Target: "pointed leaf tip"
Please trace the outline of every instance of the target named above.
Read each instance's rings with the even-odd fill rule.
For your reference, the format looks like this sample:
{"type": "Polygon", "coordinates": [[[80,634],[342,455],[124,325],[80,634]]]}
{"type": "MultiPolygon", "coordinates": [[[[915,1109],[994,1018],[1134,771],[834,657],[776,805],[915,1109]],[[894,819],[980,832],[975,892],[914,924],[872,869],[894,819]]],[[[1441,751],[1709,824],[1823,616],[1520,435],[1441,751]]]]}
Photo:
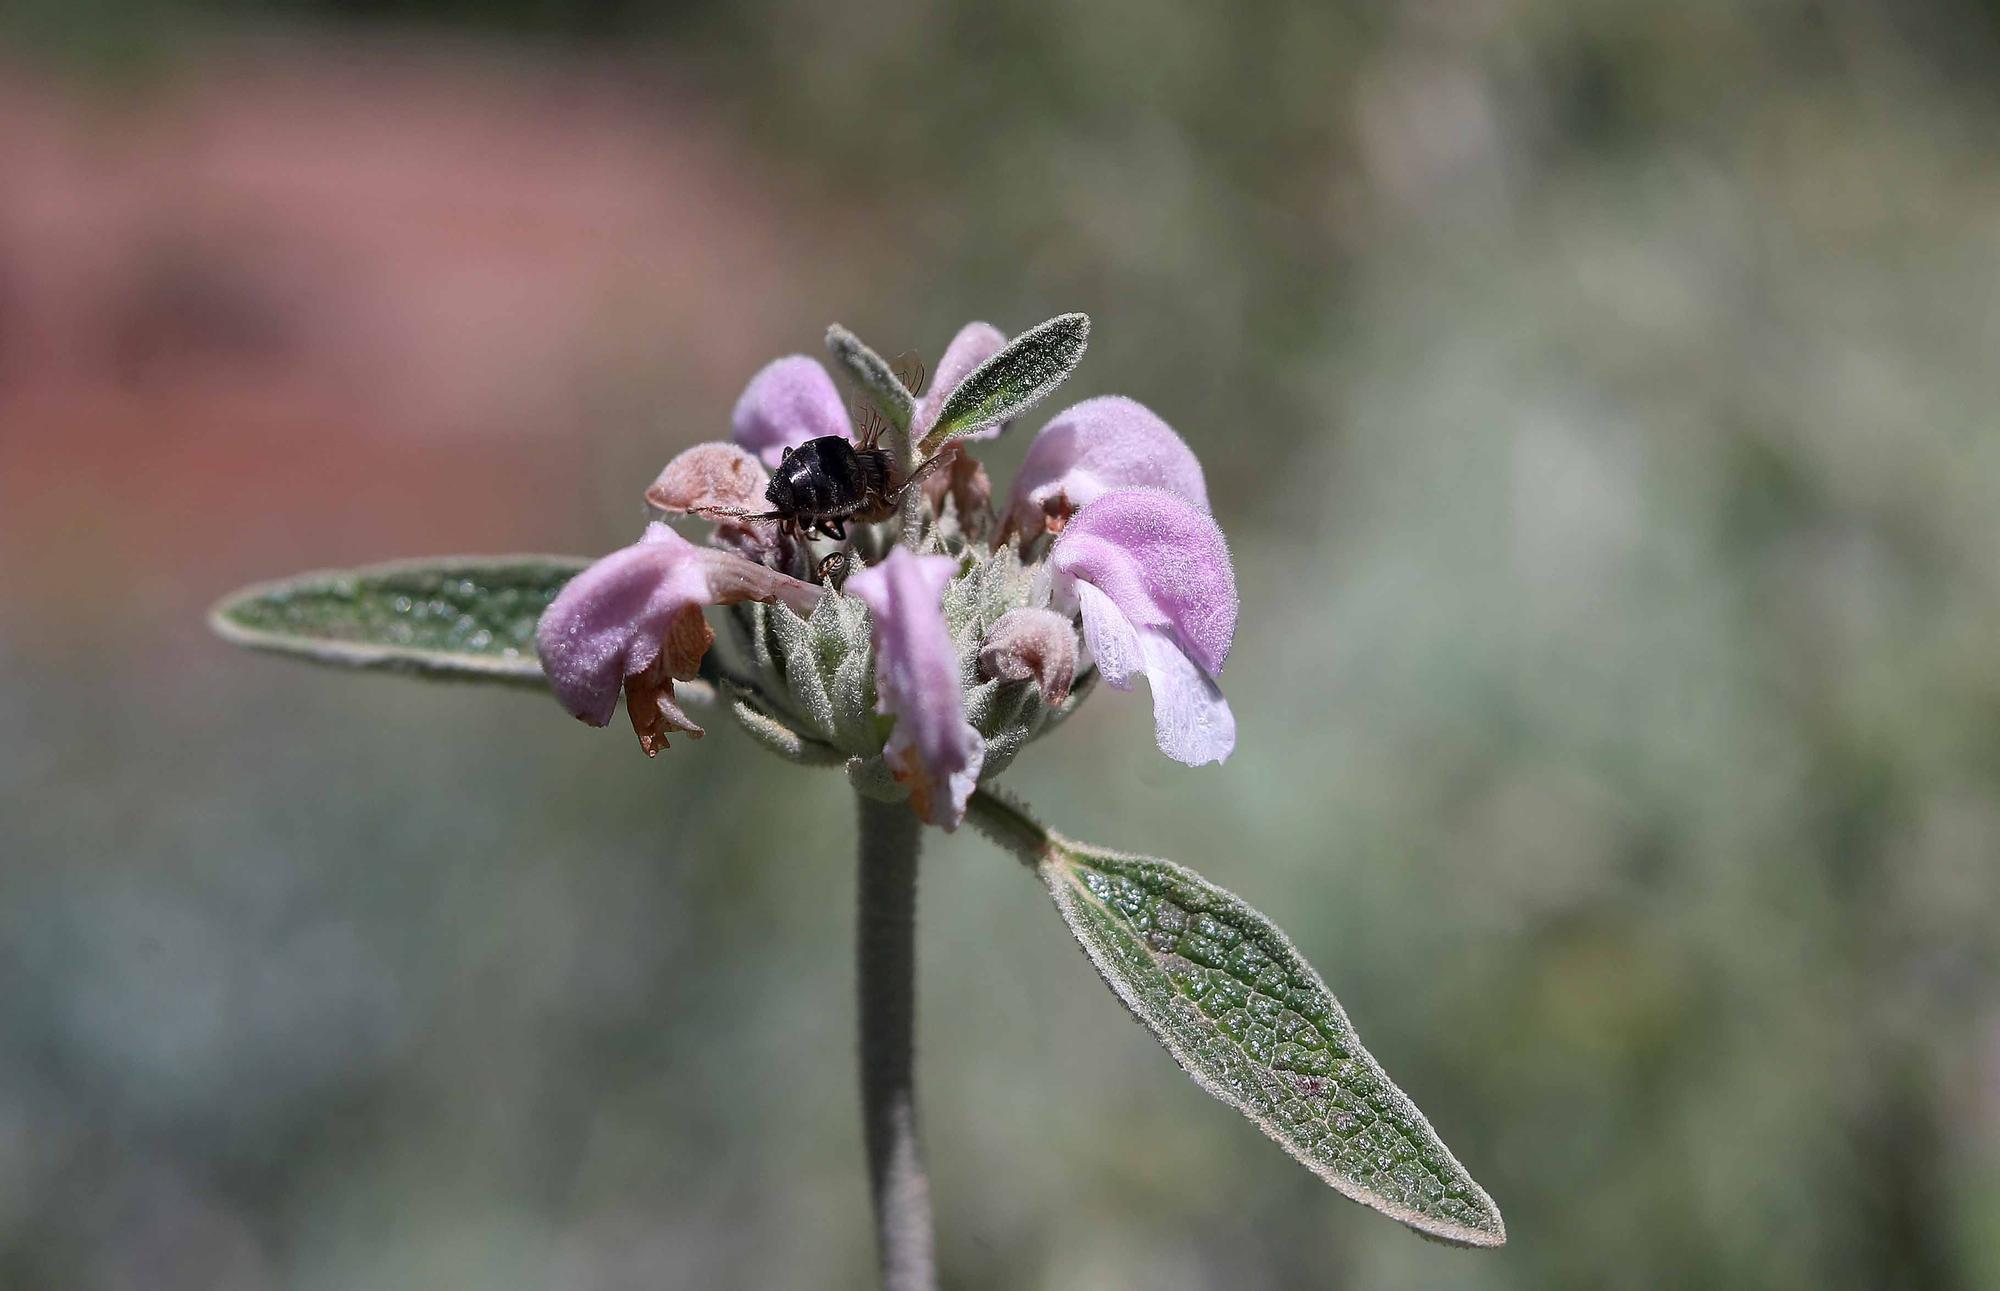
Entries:
{"type": "Polygon", "coordinates": [[[1048,320],[1024,332],[969,373],[947,396],[935,423],[920,445],[921,453],[932,454],[951,440],[1026,411],[1064,381],[1081,361],[1086,348],[1091,321],[1082,313],[1067,313],[1048,320]]]}
{"type": "Polygon", "coordinates": [[[1343,1194],[1434,1240],[1470,1247],[1500,1247],[1507,1238],[1499,1210],[1359,1041],[1341,1006],[1280,930],[1254,908],[1182,866],[1079,844],[1048,831],[1017,805],[984,789],[973,797],[969,818],[978,829],[1034,866],[1066,922],[1107,985],[1203,1090],[1240,1111],[1285,1151],[1343,1194]]]}
{"type": "Polygon", "coordinates": [[[915,394],[906,387],[888,362],[842,325],[836,323],[828,327],[826,341],[829,352],[898,433],[907,433],[916,412],[915,394]]]}

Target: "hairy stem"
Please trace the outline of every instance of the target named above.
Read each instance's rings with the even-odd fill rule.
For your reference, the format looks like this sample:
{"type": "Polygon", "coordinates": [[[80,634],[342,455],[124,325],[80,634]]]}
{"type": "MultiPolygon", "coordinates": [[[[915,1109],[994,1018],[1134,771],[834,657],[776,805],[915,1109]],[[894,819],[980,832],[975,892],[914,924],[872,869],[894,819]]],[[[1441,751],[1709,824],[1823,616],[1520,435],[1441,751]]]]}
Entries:
{"type": "Polygon", "coordinates": [[[1029,813],[1028,809],[1008,793],[995,787],[976,789],[969,802],[966,819],[976,830],[1032,868],[1039,866],[1057,838],[1029,813]]]}
{"type": "Polygon", "coordinates": [[[925,502],[921,488],[909,487],[922,460],[913,441],[912,428],[895,426],[893,422],[885,437],[888,449],[895,463],[899,487],[904,488],[904,494],[897,506],[900,544],[921,551],[925,502]]]}
{"type": "Polygon", "coordinates": [[[913,1061],[916,879],[922,824],[907,805],[859,797],[859,861],[857,951],[860,1034],[860,1074],[866,1147],[884,1291],[931,1291],[936,1286],[930,1195],[916,1130],[913,1061]]]}

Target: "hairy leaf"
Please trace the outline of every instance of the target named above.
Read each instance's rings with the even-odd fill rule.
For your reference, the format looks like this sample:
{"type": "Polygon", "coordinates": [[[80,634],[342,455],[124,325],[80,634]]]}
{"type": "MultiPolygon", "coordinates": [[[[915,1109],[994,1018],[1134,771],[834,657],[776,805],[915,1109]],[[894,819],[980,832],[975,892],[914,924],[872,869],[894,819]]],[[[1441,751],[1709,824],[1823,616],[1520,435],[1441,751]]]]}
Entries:
{"type": "Polygon", "coordinates": [[[897,431],[907,433],[915,411],[914,395],[895,374],[888,362],[841,325],[835,323],[827,330],[826,341],[828,349],[897,431]]]}
{"type": "Polygon", "coordinates": [[[1048,831],[1013,803],[983,789],[972,800],[969,820],[1035,866],[1069,927],[1107,984],[1193,1079],[1212,1095],[1238,1109],[1284,1149],[1340,1192],[1434,1239],[1469,1246],[1498,1246],[1506,1240],[1498,1208],[1440,1141],[1425,1118],[1361,1045],[1340,1005],[1286,937],[1258,911],[1182,866],[1079,844],[1048,831]]]}
{"type": "Polygon", "coordinates": [[[793,762],[810,766],[829,766],[843,763],[844,756],[827,744],[800,733],[762,709],[748,690],[731,696],[730,712],[747,734],[765,748],[793,762]]]}
{"type": "Polygon", "coordinates": [[[1084,355],[1089,329],[1089,317],[1078,312],[1055,317],[1021,334],[971,372],[947,396],[937,420],[920,445],[920,451],[927,456],[955,438],[1019,414],[1048,394],[1072,372],[1084,355]]]}
{"type": "Polygon", "coordinates": [[[535,622],[560,589],[590,562],[576,557],[530,555],[489,557],[448,557],[311,573],[243,589],[222,600],[211,612],[210,624],[224,639],[251,648],[289,654],[323,664],[401,671],[425,676],[541,686],[545,683],[534,641],[535,622]]]}

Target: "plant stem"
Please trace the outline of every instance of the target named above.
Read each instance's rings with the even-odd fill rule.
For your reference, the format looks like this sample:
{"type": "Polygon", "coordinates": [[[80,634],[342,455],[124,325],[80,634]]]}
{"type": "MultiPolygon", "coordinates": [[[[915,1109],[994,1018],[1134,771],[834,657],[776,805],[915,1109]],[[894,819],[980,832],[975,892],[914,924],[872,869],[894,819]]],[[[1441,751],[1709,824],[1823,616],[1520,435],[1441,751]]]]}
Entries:
{"type": "Polygon", "coordinates": [[[862,796],[859,800],[859,852],[857,946],[861,1087],[866,1148],[883,1291],[932,1291],[936,1284],[930,1195],[916,1130],[913,1062],[916,878],[922,823],[906,804],[881,802],[862,796]]]}
{"type": "MultiPolygon", "coordinates": [[[[925,499],[920,489],[909,489],[898,507],[899,529],[898,542],[913,550],[921,550],[922,522],[924,517],[925,499]]],[[[895,462],[898,480],[906,481],[920,463],[921,458],[909,428],[897,428],[892,425],[886,436],[889,451],[895,462]]]]}
{"type": "Polygon", "coordinates": [[[1031,868],[1038,867],[1060,839],[1033,817],[1026,807],[1004,790],[990,786],[975,790],[968,804],[967,822],[998,846],[1010,852],[1031,868]]]}

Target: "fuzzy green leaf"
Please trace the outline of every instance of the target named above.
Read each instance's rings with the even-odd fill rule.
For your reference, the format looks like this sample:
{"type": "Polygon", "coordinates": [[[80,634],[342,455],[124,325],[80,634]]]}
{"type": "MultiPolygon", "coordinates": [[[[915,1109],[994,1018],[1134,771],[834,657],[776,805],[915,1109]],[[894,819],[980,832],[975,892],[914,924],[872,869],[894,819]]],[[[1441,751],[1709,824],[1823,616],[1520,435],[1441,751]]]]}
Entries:
{"type": "Polygon", "coordinates": [[[1341,1193],[1437,1240],[1468,1246],[1499,1246],[1506,1238],[1498,1208],[1440,1141],[1425,1118],[1361,1045],[1341,1006],[1285,936],[1258,911],[1182,866],[1079,844],[1046,830],[1017,805],[983,789],[973,797],[969,820],[1036,867],[1067,924],[1107,984],[1202,1088],[1242,1112],[1268,1136],[1341,1193]]]}
{"type": "Polygon", "coordinates": [[[952,439],[1018,415],[1047,395],[1073,371],[1085,353],[1089,329],[1089,317],[1078,312],[1055,317],[1021,334],[971,372],[947,396],[935,423],[919,446],[921,454],[930,455],[952,439]]]}
{"type": "Polygon", "coordinates": [[[730,695],[730,712],[745,732],[766,749],[798,764],[812,766],[829,766],[841,764],[845,759],[839,752],[823,742],[801,734],[759,706],[751,692],[741,691],[730,695]]]}
{"type": "Polygon", "coordinates": [[[211,611],[210,624],[225,639],[246,647],[291,655],[322,664],[404,672],[441,679],[483,680],[531,686],[546,684],[533,642],[536,621],[558,591],[590,562],[577,557],[527,555],[488,557],[447,557],[310,573],[239,590],[211,611]]]}
{"type": "Polygon", "coordinates": [[[895,374],[888,362],[840,324],[834,324],[827,330],[826,343],[830,352],[897,431],[907,433],[915,412],[915,396],[895,374]]]}

